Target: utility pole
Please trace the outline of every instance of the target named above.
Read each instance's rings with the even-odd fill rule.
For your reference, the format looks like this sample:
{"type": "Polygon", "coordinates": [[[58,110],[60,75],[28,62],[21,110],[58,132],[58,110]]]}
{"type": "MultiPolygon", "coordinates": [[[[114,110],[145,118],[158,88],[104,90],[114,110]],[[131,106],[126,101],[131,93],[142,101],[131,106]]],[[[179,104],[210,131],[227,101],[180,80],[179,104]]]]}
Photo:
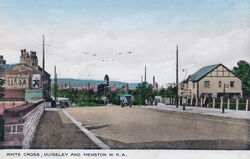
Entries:
{"type": "Polygon", "coordinates": [[[42,68],[42,87],[43,99],[45,99],[45,85],[44,87],[45,83],[45,78],[44,80],[45,76],[45,69],[44,71],[45,67],[45,38],[43,34],[43,53],[42,68]]]}
{"type": "Polygon", "coordinates": [[[55,103],[57,100],[57,79],[56,66],[54,66],[54,81],[55,79],[54,84],[54,91],[55,103]]]}
{"type": "Polygon", "coordinates": [[[178,44],[176,47],[176,108],[178,108],[178,44]]]}

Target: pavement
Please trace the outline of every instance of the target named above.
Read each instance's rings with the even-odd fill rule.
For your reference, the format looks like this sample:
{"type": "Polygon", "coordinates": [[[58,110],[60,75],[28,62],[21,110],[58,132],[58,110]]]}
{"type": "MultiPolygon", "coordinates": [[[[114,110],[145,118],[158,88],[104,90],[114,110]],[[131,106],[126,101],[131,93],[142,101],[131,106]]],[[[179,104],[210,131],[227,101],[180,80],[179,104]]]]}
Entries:
{"type": "Polygon", "coordinates": [[[156,106],[142,106],[142,108],[154,109],[161,110],[173,111],[180,112],[194,113],[197,114],[208,115],[220,117],[234,118],[239,119],[250,119],[250,111],[241,110],[237,110],[225,109],[224,113],[222,113],[222,109],[210,108],[203,107],[185,106],[185,111],[183,111],[183,106],[178,106],[178,108],[176,108],[176,105],[166,105],[162,103],[158,103],[158,105],[156,106]]]}
{"type": "MultiPolygon", "coordinates": [[[[203,113],[208,109],[204,108],[200,108],[196,109],[187,107],[187,112],[182,112],[181,108],[171,110],[171,106],[160,105],[156,107],[154,106],[151,108],[150,106],[142,107],[124,107],[109,105],[111,106],[93,107],[82,107],[66,108],[67,112],[78,121],[81,122],[84,127],[93,133],[106,144],[113,149],[195,149],[206,149],[219,150],[217,149],[241,150],[250,149],[250,120],[231,118],[226,118],[218,117],[221,115],[212,116],[209,114],[203,115],[201,109],[203,113]],[[201,111],[198,113],[192,113],[197,110],[201,111]],[[167,109],[169,107],[170,111],[167,109]]],[[[216,110],[213,111],[216,115],[216,110]]]]}
{"type": "Polygon", "coordinates": [[[72,122],[72,120],[67,117],[60,108],[47,108],[41,119],[37,128],[30,148],[33,149],[99,149],[99,145],[98,147],[94,142],[90,140],[88,136],[81,132],[79,128],[72,122]]]}

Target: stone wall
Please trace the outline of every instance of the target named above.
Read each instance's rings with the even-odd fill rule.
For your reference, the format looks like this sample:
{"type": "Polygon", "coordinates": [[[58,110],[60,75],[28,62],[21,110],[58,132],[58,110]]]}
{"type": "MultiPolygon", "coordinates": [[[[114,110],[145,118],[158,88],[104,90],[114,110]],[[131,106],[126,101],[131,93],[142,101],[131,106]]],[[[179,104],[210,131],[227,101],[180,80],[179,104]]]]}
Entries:
{"type": "Polygon", "coordinates": [[[34,104],[29,103],[23,106],[7,110],[4,113],[4,141],[0,145],[4,148],[29,148],[31,143],[37,126],[47,104],[42,101],[39,102],[34,104]]]}

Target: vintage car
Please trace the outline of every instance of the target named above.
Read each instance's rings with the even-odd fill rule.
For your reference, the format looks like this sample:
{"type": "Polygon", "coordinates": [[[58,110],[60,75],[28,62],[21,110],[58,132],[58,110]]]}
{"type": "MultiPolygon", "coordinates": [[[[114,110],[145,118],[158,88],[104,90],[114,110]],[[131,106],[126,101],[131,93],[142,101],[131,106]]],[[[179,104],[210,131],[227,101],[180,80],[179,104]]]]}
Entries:
{"type": "Polygon", "coordinates": [[[128,106],[132,107],[134,99],[134,97],[130,94],[124,94],[120,96],[120,99],[121,107],[128,106]]]}

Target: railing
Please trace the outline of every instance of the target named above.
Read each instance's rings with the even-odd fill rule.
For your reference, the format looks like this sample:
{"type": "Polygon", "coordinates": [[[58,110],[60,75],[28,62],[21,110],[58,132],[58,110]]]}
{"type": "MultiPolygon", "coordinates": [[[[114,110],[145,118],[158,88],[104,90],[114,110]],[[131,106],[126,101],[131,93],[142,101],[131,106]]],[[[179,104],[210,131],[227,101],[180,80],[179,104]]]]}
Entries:
{"type": "MultiPolygon", "coordinates": [[[[179,101],[179,105],[184,105],[200,107],[214,108],[218,108],[221,109],[223,105],[225,109],[241,110],[250,111],[249,100],[248,98],[238,99],[220,98],[207,98],[209,97],[203,98],[189,98],[181,97],[177,100],[179,101]]],[[[177,98],[163,98],[163,103],[170,105],[174,105],[175,103],[175,99],[177,98]]]]}

